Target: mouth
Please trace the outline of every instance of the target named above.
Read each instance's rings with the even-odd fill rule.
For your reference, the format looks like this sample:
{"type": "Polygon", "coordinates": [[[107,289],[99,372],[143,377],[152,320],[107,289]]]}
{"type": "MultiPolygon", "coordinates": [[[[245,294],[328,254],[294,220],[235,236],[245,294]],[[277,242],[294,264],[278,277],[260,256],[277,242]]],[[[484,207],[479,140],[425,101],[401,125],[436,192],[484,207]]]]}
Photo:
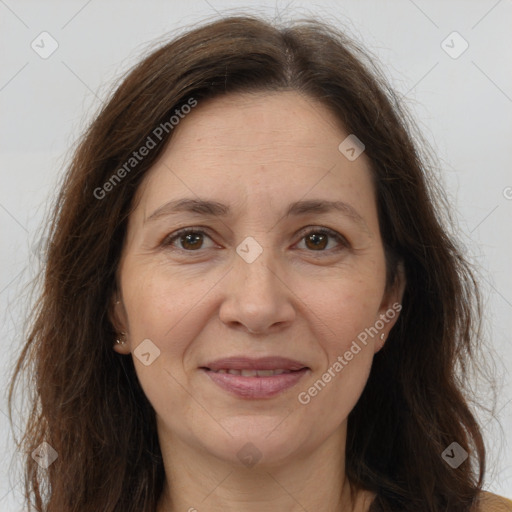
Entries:
{"type": "Polygon", "coordinates": [[[252,359],[241,357],[235,357],[215,361],[199,368],[210,380],[224,391],[239,398],[252,399],[263,399],[273,397],[293,387],[311,370],[301,362],[279,357],[252,359]]]}
{"type": "Polygon", "coordinates": [[[266,370],[256,370],[224,369],[214,370],[207,368],[203,368],[206,370],[211,371],[218,374],[224,374],[239,375],[245,377],[267,377],[289,373],[301,370],[288,370],[284,369],[266,370]]]}

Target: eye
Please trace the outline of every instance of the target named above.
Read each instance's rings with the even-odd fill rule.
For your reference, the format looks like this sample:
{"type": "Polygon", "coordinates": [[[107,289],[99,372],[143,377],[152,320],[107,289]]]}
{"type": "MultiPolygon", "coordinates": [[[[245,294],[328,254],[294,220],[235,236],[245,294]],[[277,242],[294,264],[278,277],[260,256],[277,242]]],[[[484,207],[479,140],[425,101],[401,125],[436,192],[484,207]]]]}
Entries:
{"type": "Polygon", "coordinates": [[[197,250],[202,248],[203,242],[202,237],[206,236],[206,237],[210,238],[204,230],[193,228],[185,228],[174,233],[165,238],[162,243],[163,246],[173,246],[176,239],[181,243],[181,247],[178,247],[178,249],[182,249],[189,252],[193,252],[197,250]]]}
{"type": "Polygon", "coordinates": [[[349,247],[349,244],[343,236],[336,232],[327,228],[310,228],[309,230],[301,232],[301,241],[304,240],[306,247],[314,252],[328,252],[324,250],[327,246],[330,238],[331,238],[338,242],[338,247],[332,250],[337,251],[349,247]]]}
{"type": "MultiPolygon", "coordinates": [[[[333,239],[339,244],[333,250],[337,251],[350,246],[345,238],[335,231],[325,228],[310,228],[300,233],[301,237],[301,241],[304,240],[307,249],[309,249],[313,252],[324,252],[329,242],[329,238],[333,239]]],[[[204,230],[197,228],[184,228],[168,236],[163,240],[161,245],[168,246],[189,252],[194,252],[202,248],[205,236],[211,240],[211,238],[204,230]],[[180,243],[179,248],[174,245],[175,241],[180,243]]]]}

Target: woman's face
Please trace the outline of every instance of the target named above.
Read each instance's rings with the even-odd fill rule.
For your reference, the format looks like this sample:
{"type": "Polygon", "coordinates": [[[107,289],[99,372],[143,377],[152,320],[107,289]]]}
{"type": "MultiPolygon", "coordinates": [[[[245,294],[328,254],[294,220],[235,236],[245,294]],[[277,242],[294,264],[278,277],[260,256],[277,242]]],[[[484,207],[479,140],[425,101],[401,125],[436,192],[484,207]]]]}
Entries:
{"type": "Polygon", "coordinates": [[[354,160],[360,147],[338,149],[348,135],[325,106],[295,92],[232,95],[199,103],[174,129],[172,140],[139,189],[137,206],[131,214],[119,272],[119,301],[113,316],[116,327],[127,333],[127,344],[115,347],[119,353],[132,354],[139,381],[156,412],[160,443],[244,464],[247,456],[262,464],[278,464],[333,444],[343,445],[347,418],[364,389],[374,357],[397,318],[403,285],[386,294],[386,267],[369,164],[364,152],[354,160]],[[179,229],[191,228],[192,233],[178,235],[179,229]],[[254,376],[249,370],[268,370],[254,376]],[[190,201],[175,209],[176,201],[190,201]],[[213,207],[199,202],[214,202],[213,207]]]}

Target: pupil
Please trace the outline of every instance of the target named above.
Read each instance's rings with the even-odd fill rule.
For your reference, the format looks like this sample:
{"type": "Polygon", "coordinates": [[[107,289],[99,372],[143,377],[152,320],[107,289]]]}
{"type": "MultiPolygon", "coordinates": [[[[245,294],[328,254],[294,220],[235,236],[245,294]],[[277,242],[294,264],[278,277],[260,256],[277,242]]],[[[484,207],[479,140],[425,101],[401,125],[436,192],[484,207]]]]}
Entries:
{"type": "Polygon", "coordinates": [[[318,248],[319,247],[324,248],[325,246],[326,236],[323,234],[312,234],[308,236],[309,241],[313,242],[313,245],[318,248]]]}
{"type": "Polygon", "coordinates": [[[198,234],[194,234],[188,233],[190,234],[185,235],[185,243],[188,244],[194,245],[195,243],[196,245],[200,238],[200,235],[198,234]]]}

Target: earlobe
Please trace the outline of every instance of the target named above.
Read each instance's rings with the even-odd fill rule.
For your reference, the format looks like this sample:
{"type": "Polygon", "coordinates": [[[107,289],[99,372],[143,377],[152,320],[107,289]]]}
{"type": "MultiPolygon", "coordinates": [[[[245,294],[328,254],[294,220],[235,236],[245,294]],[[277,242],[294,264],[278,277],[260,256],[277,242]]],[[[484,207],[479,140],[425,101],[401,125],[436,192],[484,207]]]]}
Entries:
{"type": "Polygon", "coordinates": [[[126,334],[125,332],[121,332],[116,339],[114,344],[113,349],[117,352],[124,355],[128,353],[129,353],[129,349],[125,346],[127,345],[126,334]]]}
{"type": "Polygon", "coordinates": [[[377,344],[376,342],[374,354],[380,351],[383,347],[385,343],[386,338],[386,334],[385,333],[381,333],[379,337],[379,340],[377,344]]]}
{"type": "Polygon", "coordinates": [[[393,309],[398,312],[401,310],[401,306],[406,286],[405,268],[403,262],[399,261],[397,265],[394,281],[389,287],[384,296],[383,302],[381,306],[381,313],[385,310],[393,309]]]}
{"type": "Polygon", "coordinates": [[[108,317],[113,327],[116,334],[113,345],[113,349],[120,354],[125,354],[129,353],[129,350],[127,336],[127,321],[125,308],[121,300],[115,296],[112,300],[108,310],[108,317]]]}
{"type": "Polygon", "coordinates": [[[403,263],[399,262],[397,266],[397,270],[395,275],[395,279],[393,283],[386,292],[379,311],[379,316],[376,325],[379,329],[380,333],[378,339],[378,341],[375,345],[375,353],[379,351],[383,346],[398,318],[402,309],[402,301],[406,285],[405,271],[403,263]]]}

